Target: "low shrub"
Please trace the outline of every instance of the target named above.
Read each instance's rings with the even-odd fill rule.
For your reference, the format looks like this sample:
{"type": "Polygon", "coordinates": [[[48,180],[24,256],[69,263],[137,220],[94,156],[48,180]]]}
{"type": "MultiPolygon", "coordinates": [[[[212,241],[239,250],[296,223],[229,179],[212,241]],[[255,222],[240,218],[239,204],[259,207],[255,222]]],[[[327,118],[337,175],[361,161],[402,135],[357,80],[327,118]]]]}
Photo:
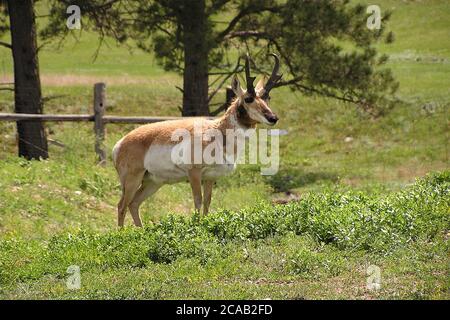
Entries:
{"type": "MultiPolygon", "coordinates": [[[[46,245],[14,239],[0,241],[0,283],[13,281],[11,274],[20,279],[39,277],[46,274],[65,275],[69,265],[77,265],[84,268],[135,268],[144,267],[152,263],[170,263],[180,258],[195,258],[203,265],[226,255],[227,243],[263,239],[274,236],[281,236],[288,233],[309,235],[318,243],[327,243],[335,245],[336,249],[349,249],[383,252],[419,239],[430,239],[450,229],[450,196],[450,172],[446,171],[425,177],[403,191],[385,197],[369,195],[361,192],[310,194],[300,201],[276,206],[265,203],[235,212],[225,210],[211,214],[201,220],[197,214],[188,218],[175,215],[169,215],[156,224],[143,228],[127,228],[102,234],[84,230],[54,236],[46,245]]],[[[312,251],[298,251],[290,260],[290,271],[299,274],[327,263],[332,274],[339,270],[339,266],[323,260],[320,253],[312,251]]]]}

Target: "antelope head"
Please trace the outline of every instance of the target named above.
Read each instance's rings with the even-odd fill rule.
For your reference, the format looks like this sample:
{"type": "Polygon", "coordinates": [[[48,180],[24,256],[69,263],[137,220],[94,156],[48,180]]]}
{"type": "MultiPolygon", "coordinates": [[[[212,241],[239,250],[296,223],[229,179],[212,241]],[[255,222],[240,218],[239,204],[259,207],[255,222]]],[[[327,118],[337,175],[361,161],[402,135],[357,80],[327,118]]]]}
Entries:
{"type": "Polygon", "coordinates": [[[250,76],[250,59],[247,53],[245,64],[245,70],[247,90],[241,88],[238,77],[235,74],[232,80],[232,88],[237,98],[238,108],[238,112],[243,113],[247,113],[250,118],[255,122],[270,125],[275,125],[278,120],[277,115],[270,109],[269,105],[270,97],[269,93],[281,79],[282,75],[278,74],[280,65],[280,61],[277,55],[271,54],[275,60],[275,64],[271,75],[267,82],[264,85],[264,79],[261,79],[255,87],[254,84],[255,77],[250,76]]]}

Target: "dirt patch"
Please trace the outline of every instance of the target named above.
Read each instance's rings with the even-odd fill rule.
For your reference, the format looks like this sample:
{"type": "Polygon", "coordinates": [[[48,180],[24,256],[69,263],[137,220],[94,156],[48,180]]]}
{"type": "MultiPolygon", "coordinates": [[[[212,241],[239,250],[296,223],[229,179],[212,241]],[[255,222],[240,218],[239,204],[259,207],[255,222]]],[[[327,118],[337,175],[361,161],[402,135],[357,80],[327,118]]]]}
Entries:
{"type": "Polygon", "coordinates": [[[448,167],[446,164],[439,162],[424,164],[419,163],[415,162],[410,162],[398,167],[391,170],[384,170],[378,173],[376,176],[377,179],[383,181],[390,181],[395,180],[409,182],[414,182],[415,178],[421,178],[425,176],[430,172],[443,170],[448,167]]]}
{"type": "MultiPolygon", "coordinates": [[[[40,76],[42,85],[47,86],[54,86],[58,87],[67,86],[78,86],[91,85],[98,82],[104,82],[110,85],[165,85],[175,86],[179,82],[172,76],[161,76],[156,79],[142,76],[111,76],[89,75],[80,75],[58,74],[45,74],[40,76]]],[[[0,75],[0,83],[11,83],[15,80],[12,75],[0,75]]]]}

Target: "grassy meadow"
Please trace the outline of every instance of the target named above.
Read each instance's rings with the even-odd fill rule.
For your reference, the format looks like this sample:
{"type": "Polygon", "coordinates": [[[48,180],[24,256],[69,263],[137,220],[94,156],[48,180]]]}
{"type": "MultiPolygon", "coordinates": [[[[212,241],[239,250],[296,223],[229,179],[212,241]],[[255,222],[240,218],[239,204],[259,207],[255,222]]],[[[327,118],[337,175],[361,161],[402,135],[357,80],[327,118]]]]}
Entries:
{"type": "MultiPolygon", "coordinates": [[[[396,1],[378,0],[381,10],[393,11],[389,27],[395,34],[393,44],[378,43],[379,52],[391,55],[388,63],[400,84],[397,106],[385,116],[373,119],[351,105],[320,97],[307,97],[285,88],[274,90],[271,105],[280,118],[276,128],[287,130],[288,134],[280,137],[280,170],[275,176],[261,177],[258,165],[241,165],[233,175],[219,180],[213,192],[212,214],[202,219],[194,215],[190,187],[183,183],[163,187],[141,207],[144,229],[128,227],[121,231],[116,228],[116,207],[120,194],[116,173],[110,162],[106,167],[96,166],[92,123],[47,123],[48,138],[64,145],[50,144],[50,160],[30,162],[17,158],[15,123],[0,121],[0,299],[214,299],[450,299],[449,269],[450,203],[449,129],[450,111],[450,4],[446,1],[396,1]],[[67,268],[72,265],[80,266],[82,288],[73,291],[66,287],[67,268]],[[369,265],[379,266],[381,274],[381,290],[370,290],[366,287],[369,265]],[[294,198],[299,201],[280,204],[294,198]]],[[[45,104],[45,113],[91,113],[94,82],[104,81],[107,85],[107,113],[113,115],[178,116],[181,94],[175,87],[182,84],[180,75],[163,71],[150,55],[134,48],[119,47],[110,39],[93,62],[99,38],[94,34],[76,31],[78,39],[70,38],[59,48],[56,41],[43,47],[39,56],[43,95],[50,98],[45,104]]],[[[8,50],[0,46],[0,82],[12,82],[12,60],[8,50]]],[[[136,126],[130,125],[107,125],[106,145],[109,151],[119,138],[136,126]]],[[[0,90],[0,112],[13,112],[13,93],[0,90]]],[[[224,100],[224,91],[215,102],[224,100]]],[[[38,9],[45,12],[45,1],[38,9]]],[[[129,214],[125,223],[132,224],[129,214]]]]}

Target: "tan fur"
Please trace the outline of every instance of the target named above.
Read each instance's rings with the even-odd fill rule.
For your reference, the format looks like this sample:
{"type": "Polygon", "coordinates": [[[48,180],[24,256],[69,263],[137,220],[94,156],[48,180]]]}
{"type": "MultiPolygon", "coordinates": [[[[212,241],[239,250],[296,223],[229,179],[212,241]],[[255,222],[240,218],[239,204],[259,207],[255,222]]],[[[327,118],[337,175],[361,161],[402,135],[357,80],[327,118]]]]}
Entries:
{"type": "MultiPolygon", "coordinates": [[[[252,114],[261,118],[268,115],[274,115],[265,101],[257,96],[252,103],[247,105],[242,100],[247,96],[243,92],[243,96],[237,97],[222,117],[212,120],[204,118],[190,118],[155,123],[141,126],[128,133],[116,146],[114,152],[114,163],[119,176],[122,188],[122,196],[118,206],[118,226],[123,226],[127,208],[129,208],[135,225],[142,226],[138,211],[141,204],[146,198],[158,190],[161,185],[146,178],[146,170],[144,166],[144,159],[151,145],[175,145],[178,141],[172,141],[172,133],[177,129],[181,128],[186,129],[192,134],[194,127],[194,122],[202,119],[202,130],[219,129],[224,135],[227,129],[247,129],[255,127],[259,120],[252,118],[252,114]]],[[[211,200],[212,188],[214,181],[202,181],[201,169],[203,165],[194,165],[189,169],[187,177],[191,185],[196,210],[200,211],[203,200],[203,213],[207,214],[211,200]],[[204,196],[202,200],[201,187],[202,183],[204,196]]],[[[262,81],[257,85],[262,87],[262,81]]],[[[210,143],[203,141],[204,145],[210,143]]]]}

